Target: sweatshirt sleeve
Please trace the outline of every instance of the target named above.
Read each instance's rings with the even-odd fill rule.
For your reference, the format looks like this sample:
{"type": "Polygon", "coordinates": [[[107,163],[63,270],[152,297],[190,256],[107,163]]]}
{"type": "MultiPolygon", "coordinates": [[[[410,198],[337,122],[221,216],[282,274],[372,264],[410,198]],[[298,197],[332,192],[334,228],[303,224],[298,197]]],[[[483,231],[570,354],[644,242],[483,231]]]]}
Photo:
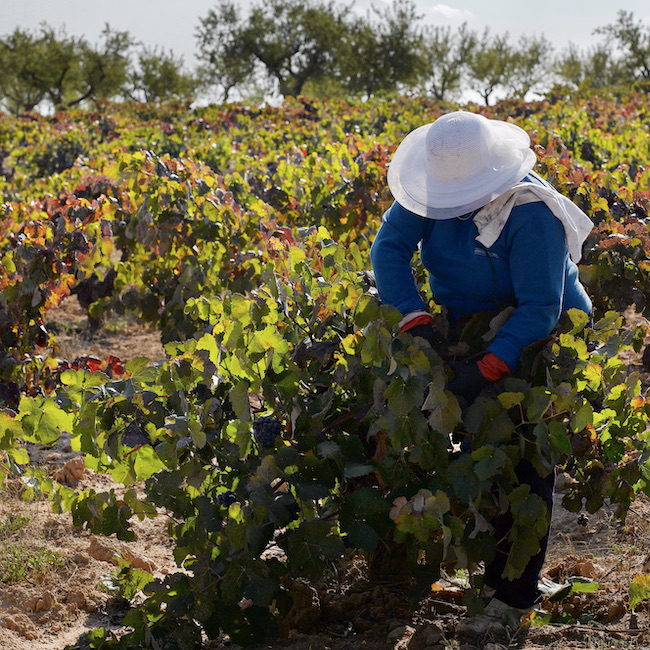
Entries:
{"type": "Polygon", "coordinates": [[[394,306],[403,314],[427,308],[417,289],[411,267],[411,261],[428,228],[434,227],[432,221],[411,213],[395,202],[383,215],[382,223],[371,248],[370,255],[377,289],[382,302],[394,306]]]}
{"type": "Polygon", "coordinates": [[[541,201],[514,208],[509,218],[508,239],[509,263],[516,304],[513,314],[501,329],[487,351],[493,353],[513,370],[517,367],[522,349],[534,342],[549,335],[557,323],[563,310],[565,271],[568,258],[568,252],[563,225],[541,201]]]}

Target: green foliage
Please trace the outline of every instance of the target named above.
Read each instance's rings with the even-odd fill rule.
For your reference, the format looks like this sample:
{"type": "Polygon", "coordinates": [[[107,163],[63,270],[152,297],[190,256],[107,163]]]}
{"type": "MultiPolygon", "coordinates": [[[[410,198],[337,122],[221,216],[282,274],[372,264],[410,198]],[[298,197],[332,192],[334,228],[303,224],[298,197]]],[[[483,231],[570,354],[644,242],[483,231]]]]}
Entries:
{"type": "Polygon", "coordinates": [[[93,46],[84,40],[80,43],[78,96],[68,103],[68,107],[75,106],[84,101],[89,99],[96,102],[117,97],[126,83],[130,61],[129,56],[129,50],[133,44],[133,39],[128,32],[115,31],[107,24],[102,33],[102,43],[93,46]]]}
{"type": "MultiPolygon", "coordinates": [[[[252,96],[253,89],[262,94],[277,91],[284,96],[374,96],[380,93],[408,92],[448,100],[464,91],[473,90],[481,96],[487,107],[495,91],[522,99],[532,92],[550,95],[589,95],[594,89],[629,90],[648,78],[648,34],[641,22],[635,22],[632,13],[621,10],[615,23],[598,28],[595,33],[605,36],[605,40],[582,52],[572,45],[556,57],[549,40],[543,35],[523,35],[517,44],[510,44],[508,34],[477,33],[463,24],[455,30],[425,23],[411,0],[395,0],[385,9],[374,8],[363,18],[356,17],[347,7],[319,1],[298,8],[292,0],[282,0],[254,5],[248,16],[242,16],[232,0],[222,0],[200,22],[197,32],[197,43],[203,76],[219,90],[225,102],[236,89],[241,97],[252,96]]],[[[643,91],[642,82],[636,89],[643,91]]]]}
{"type": "MultiPolygon", "coordinates": [[[[639,391],[632,380],[625,381],[616,351],[634,338],[631,332],[620,339],[621,323],[612,315],[585,332],[583,315],[576,313],[557,340],[531,353],[545,384],[512,378],[505,381],[496,400],[484,395],[464,416],[448,391],[441,358],[424,343],[393,332],[400,315],[382,306],[358,286],[362,278],[347,250],[334,244],[322,227],[300,244],[279,251],[264,288],[248,297],[229,293],[220,300],[190,300],[187,311],[210,321],[211,332],[190,343],[169,345],[170,359],[127,391],[125,382],[107,382],[93,399],[83,399],[105,430],[95,438],[97,466],[126,482],[147,477],[147,501],[172,513],[176,562],[194,575],[175,574],[146,588],[149,597],[137,618],[137,635],[168,620],[171,603],[175,616],[192,616],[209,636],[222,628],[243,642],[253,641],[291,602],[283,587],[285,577],[317,578],[349,545],[371,553],[390,531],[407,549],[413,578],[435,579],[441,558],[454,558],[458,566],[475,570],[491,540],[487,517],[509,509],[517,521],[511,533],[516,549],[507,562],[506,575],[517,576],[534,553],[545,528],[544,506],[523,487],[512,487],[512,470],[522,457],[531,461],[542,474],[569,460],[576,475],[586,475],[566,498],[569,508],[585,499],[590,510],[599,507],[605,496],[626,508],[634,494],[622,484],[645,486],[641,464],[623,461],[641,442],[636,438],[644,418],[634,400],[639,391]],[[284,423],[284,435],[270,448],[256,445],[250,427],[257,414],[270,412],[284,423]],[[140,440],[125,442],[128,420],[136,414],[123,403],[145,404],[138,409],[140,440]],[[133,454],[151,447],[165,467],[135,466],[133,454]],[[458,453],[449,434],[472,437],[472,454],[458,453]],[[230,505],[218,505],[224,491],[235,495],[230,505]],[[589,440],[590,447],[580,452],[576,438],[589,440]],[[286,560],[265,553],[279,546],[286,560]],[[252,408],[248,394],[260,395],[261,403],[252,408]],[[249,608],[237,609],[242,598],[253,603],[249,608]],[[598,346],[589,354],[586,341],[598,346]],[[110,456],[100,448],[112,444],[110,456]]],[[[120,534],[121,526],[112,515],[99,529],[120,534]]],[[[84,430],[78,429],[72,440],[83,446],[84,430]]],[[[78,419],[88,421],[84,405],[78,419]]]]}
{"type": "Polygon", "coordinates": [[[544,36],[534,37],[523,36],[519,40],[518,45],[515,49],[510,65],[509,83],[512,96],[523,99],[531,92],[539,90],[547,79],[548,70],[551,66],[552,44],[544,36]]]}
{"type": "Polygon", "coordinates": [[[650,599],[650,576],[646,574],[640,574],[635,576],[630,585],[628,595],[629,597],[628,606],[631,611],[640,603],[646,600],[650,599]]]}
{"type": "Polygon", "coordinates": [[[317,81],[333,75],[335,54],[345,42],[346,24],[344,17],[347,9],[317,0],[308,2],[292,0],[272,0],[254,5],[247,19],[241,18],[238,11],[229,0],[224,0],[203,19],[199,28],[199,47],[202,59],[221,69],[231,63],[236,71],[253,70],[258,64],[262,66],[269,80],[275,82],[282,96],[299,96],[308,81],[317,81]]]}
{"type": "Polygon", "coordinates": [[[34,549],[22,544],[9,544],[0,542],[0,583],[9,584],[15,584],[23,580],[38,581],[55,568],[65,565],[59,553],[51,551],[45,548],[34,549]]]}
{"type": "Polygon", "coordinates": [[[422,17],[417,14],[415,3],[410,0],[396,0],[382,10],[375,7],[362,18],[349,18],[347,41],[336,59],[340,69],[338,75],[346,94],[373,96],[383,93],[393,93],[404,88],[414,88],[431,73],[427,58],[425,29],[418,24],[422,17]]]}
{"type": "Polygon", "coordinates": [[[427,36],[426,45],[431,69],[425,87],[428,94],[441,101],[457,96],[462,87],[463,78],[477,44],[478,39],[476,34],[468,29],[464,22],[455,34],[450,27],[433,26],[427,36]]]}
{"type": "Polygon", "coordinates": [[[575,45],[571,44],[559,55],[553,66],[564,86],[556,87],[554,93],[588,95],[595,91],[604,89],[631,88],[632,82],[625,68],[625,62],[612,57],[611,49],[608,43],[594,45],[588,52],[581,52],[575,45]]]}
{"type": "Polygon", "coordinates": [[[542,581],[545,585],[545,590],[548,596],[548,602],[555,605],[552,612],[546,612],[542,610],[534,610],[530,619],[530,625],[535,627],[547,625],[551,623],[562,623],[571,624],[586,622],[590,619],[570,604],[572,597],[578,594],[594,594],[600,589],[599,584],[589,578],[581,576],[571,576],[562,584],[556,584],[543,578],[542,581]]]}
{"type": "Polygon", "coordinates": [[[62,32],[59,36],[51,27],[43,26],[38,34],[18,29],[0,41],[0,94],[9,111],[17,114],[33,110],[43,99],[50,99],[56,108],[61,106],[68,97],[75,79],[78,64],[77,41],[62,32]]]}
{"type": "MultiPolygon", "coordinates": [[[[101,630],[85,636],[75,647],[186,647],[202,634],[215,639],[223,629],[238,643],[257,643],[273,633],[292,604],[291,581],[318,579],[346,553],[364,552],[370,560],[391,544],[403,550],[416,599],[439,577],[441,563],[466,571],[471,591],[480,587],[479,563],[495,549],[489,522],[496,514],[511,512],[514,519],[506,576],[516,576],[536,551],[548,517],[541,502],[513,482],[515,466],[524,458],[545,475],[557,464],[575,477],[564,503],[570,510],[596,512],[606,499],[624,514],[638,492],[650,492],[647,461],[649,405],[639,373],[629,373],[625,355],[641,350],[647,327],[627,323],[621,314],[633,303],[644,310],[648,293],[647,171],[642,165],[646,142],[647,97],[632,95],[620,101],[593,99],[586,105],[509,102],[485,111],[488,116],[514,120],[530,132],[540,160],[538,170],[591,216],[597,226],[586,244],[581,272],[595,306],[595,322],[572,312],[547,339],[524,351],[521,371],[484,392],[471,408],[463,410],[448,390],[443,358],[420,339],[398,332],[399,313],[381,304],[372,285],[368,249],[390,199],[384,180],[390,153],[404,134],[445,110],[439,104],[417,100],[351,102],[292,100],[277,108],[165,108],[132,104],[27,121],[0,116],[0,141],[10,173],[0,179],[4,200],[0,233],[1,380],[0,443],[2,470],[21,477],[26,488],[48,494],[56,511],[70,511],[74,524],[96,534],[133,539],[132,521],[166,512],[178,571],[154,581],[124,565],[115,582],[128,599],[141,590],[146,596],[123,621],[132,631],[120,640],[101,630]],[[55,333],[44,330],[47,311],[72,291],[87,302],[90,315],[131,312],[160,330],[167,350],[164,359],[59,359],[55,333]],[[51,445],[65,431],[89,468],[110,474],[126,491],[76,490],[57,484],[29,466],[24,441],[51,445]],[[273,436],[256,438],[255,431],[264,422],[274,421],[273,436]],[[145,495],[135,492],[136,482],[145,482],[145,495]]],[[[413,272],[426,300],[430,298],[421,265],[413,272]]],[[[480,335],[486,319],[477,318],[466,330],[480,335]]]]}
{"type": "Polygon", "coordinates": [[[477,33],[462,23],[455,31],[424,21],[413,0],[393,0],[390,4],[374,3],[363,17],[354,11],[352,4],[338,4],[333,0],[275,0],[253,3],[246,13],[232,0],[218,0],[196,28],[197,68],[187,70],[173,51],[137,45],[129,32],[118,31],[107,25],[98,44],[90,44],[83,35],[70,36],[45,24],[33,33],[19,28],[0,38],[0,103],[15,116],[43,109],[61,110],[80,105],[97,107],[107,100],[133,99],[150,102],[187,102],[195,99],[227,101],[237,98],[259,106],[277,94],[286,98],[303,95],[312,98],[395,96],[398,92],[446,102],[468,91],[478,92],[487,106],[496,92],[519,98],[535,92],[550,98],[587,97],[606,88],[611,92],[646,91],[649,77],[649,33],[641,21],[635,21],[633,13],[621,10],[615,22],[594,30],[605,38],[585,51],[570,45],[556,56],[545,36],[525,35],[515,44],[510,44],[508,34],[477,33]]]}
{"type": "Polygon", "coordinates": [[[175,57],[172,51],[166,52],[157,48],[148,48],[144,47],[137,55],[137,69],[131,73],[129,95],[135,99],[140,99],[146,102],[157,102],[173,100],[192,100],[197,84],[190,74],[184,72],[182,59],[175,57]]]}
{"type": "Polygon", "coordinates": [[[510,73],[513,56],[513,48],[509,41],[507,34],[492,36],[486,27],[470,59],[468,69],[471,87],[485,100],[485,106],[489,105],[490,98],[498,87],[509,85],[510,73]]]}
{"type": "Polygon", "coordinates": [[[596,31],[616,40],[623,50],[623,64],[628,74],[634,79],[650,80],[650,31],[642,21],[635,22],[633,13],[620,9],[615,23],[600,28],[596,31]]]}
{"type": "Polygon", "coordinates": [[[102,581],[102,585],[103,589],[114,597],[128,601],[132,601],[136,596],[140,595],[143,589],[153,580],[153,576],[148,572],[143,569],[133,567],[130,562],[119,556],[117,558],[120,568],[117,572],[105,577],[102,581]]]}
{"type": "Polygon", "coordinates": [[[0,521],[0,540],[4,540],[11,536],[11,534],[20,530],[27,526],[31,519],[27,516],[20,514],[9,513],[7,517],[0,521]]]}
{"type": "Polygon", "coordinates": [[[103,35],[103,43],[99,46],[90,45],[83,37],[70,37],[62,30],[59,35],[51,26],[43,25],[38,33],[31,33],[18,28],[0,41],[0,96],[9,111],[16,114],[32,111],[43,101],[48,101],[55,110],[76,105],[86,100],[98,101],[116,97],[125,85],[132,39],[127,32],[117,32],[106,26],[103,35]]]}
{"type": "Polygon", "coordinates": [[[305,3],[292,0],[277,0],[254,4],[247,16],[242,16],[231,0],[222,0],[200,22],[197,34],[199,53],[205,75],[221,86],[224,101],[235,87],[245,94],[254,73],[259,74],[261,87],[268,92],[276,91],[285,97],[309,96],[356,95],[374,96],[380,93],[394,93],[405,87],[415,87],[428,72],[423,30],[418,24],[419,18],[412,0],[395,0],[388,8],[374,9],[362,18],[350,11],[348,6],[317,0],[305,3]]]}

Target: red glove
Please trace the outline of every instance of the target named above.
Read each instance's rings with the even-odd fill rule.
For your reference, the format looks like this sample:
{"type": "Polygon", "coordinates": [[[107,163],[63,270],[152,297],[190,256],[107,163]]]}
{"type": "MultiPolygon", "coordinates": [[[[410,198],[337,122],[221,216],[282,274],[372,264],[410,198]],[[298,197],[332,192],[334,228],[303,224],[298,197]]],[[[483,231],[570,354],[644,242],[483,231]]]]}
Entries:
{"type": "Polygon", "coordinates": [[[500,359],[493,353],[489,353],[476,363],[483,376],[490,382],[494,382],[512,373],[511,372],[507,364],[500,359]]]}

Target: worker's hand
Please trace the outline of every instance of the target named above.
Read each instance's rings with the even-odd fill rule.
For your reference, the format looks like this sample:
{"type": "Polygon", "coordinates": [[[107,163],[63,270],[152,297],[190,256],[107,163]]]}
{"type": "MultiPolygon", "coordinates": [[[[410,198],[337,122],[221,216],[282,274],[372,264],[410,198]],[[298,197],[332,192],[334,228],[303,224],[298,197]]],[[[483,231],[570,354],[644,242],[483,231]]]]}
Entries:
{"type": "Polygon", "coordinates": [[[420,337],[426,340],[434,349],[438,350],[442,342],[440,337],[434,329],[432,323],[425,323],[413,327],[407,330],[408,333],[415,337],[420,337]]]}
{"type": "Polygon", "coordinates": [[[451,370],[453,375],[446,388],[458,397],[464,399],[468,406],[473,403],[482,390],[491,383],[482,373],[477,363],[467,363],[451,362],[447,365],[451,370]]]}

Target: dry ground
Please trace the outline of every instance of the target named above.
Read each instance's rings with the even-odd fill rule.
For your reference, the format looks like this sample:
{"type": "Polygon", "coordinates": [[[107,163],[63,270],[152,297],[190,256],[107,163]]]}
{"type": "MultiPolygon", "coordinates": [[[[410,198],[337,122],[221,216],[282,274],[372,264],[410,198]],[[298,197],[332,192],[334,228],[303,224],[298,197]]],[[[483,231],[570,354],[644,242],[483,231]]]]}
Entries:
{"type": "MultiPolygon", "coordinates": [[[[461,644],[453,632],[464,611],[453,588],[433,593],[416,612],[410,611],[404,593],[390,585],[372,585],[367,582],[364,561],[358,557],[341,569],[341,573],[316,589],[305,587],[286,626],[286,638],[260,646],[266,650],[402,650],[485,649],[520,648],[530,650],[562,648],[650,648],[649,610],[642,604],[633,617],[627,610],[627,587],[636,573],[650,573],[650,502],[643,496],[635,501],[624,525],[605,509],[594,515],[570,513],[561,508],[559,490],[545,575],[557,582],[576,575],[592,578],[600,584],[597,593],[577,595],[567,607],[577,614],[590,614],[591,623],[532,627],[507,640],[484,638],[461,644]]],[[[46,501],[22,502],[15,482],[4,486],[0,503],[0,524],[19,514],[29,517],[29,523],[18,531],[6,533],[0,554],[11,544],[34,555],[46,548],[55,562],[46,572],[12,584],[0,584],[0,650],[60,650],[77,639],[84,630],[101,626],[118,629],[123,611],[112,596],[110,578],[118,569],[118,555],[161,576],[175,569],[164,517],[135,523],[136,541],[127,544],[112,538],[97,538],[73,526],[69,514],[55,515],[46,501]]],[[[48,315],[61,346],[61,356],[69,359],[88,354],[104,358],[113,353],[124,361],[137,355],[157,359],[165,356],[157,335],[127,319],[112,321],[90,338],[85,330],[85,316],[73,297],[48,315]]],[[[64,438],[51,448],[34,446],[29,450],[33,460],[66,484],[102,491],[112,485],[110,479],[87,470],[64,438]]],[[[205,648],[238,650],[238,646],[225,639],[208,644],[205,648]]],[[[542,606],[548,610],[553,606],[546,601],[542,606]]]]}

